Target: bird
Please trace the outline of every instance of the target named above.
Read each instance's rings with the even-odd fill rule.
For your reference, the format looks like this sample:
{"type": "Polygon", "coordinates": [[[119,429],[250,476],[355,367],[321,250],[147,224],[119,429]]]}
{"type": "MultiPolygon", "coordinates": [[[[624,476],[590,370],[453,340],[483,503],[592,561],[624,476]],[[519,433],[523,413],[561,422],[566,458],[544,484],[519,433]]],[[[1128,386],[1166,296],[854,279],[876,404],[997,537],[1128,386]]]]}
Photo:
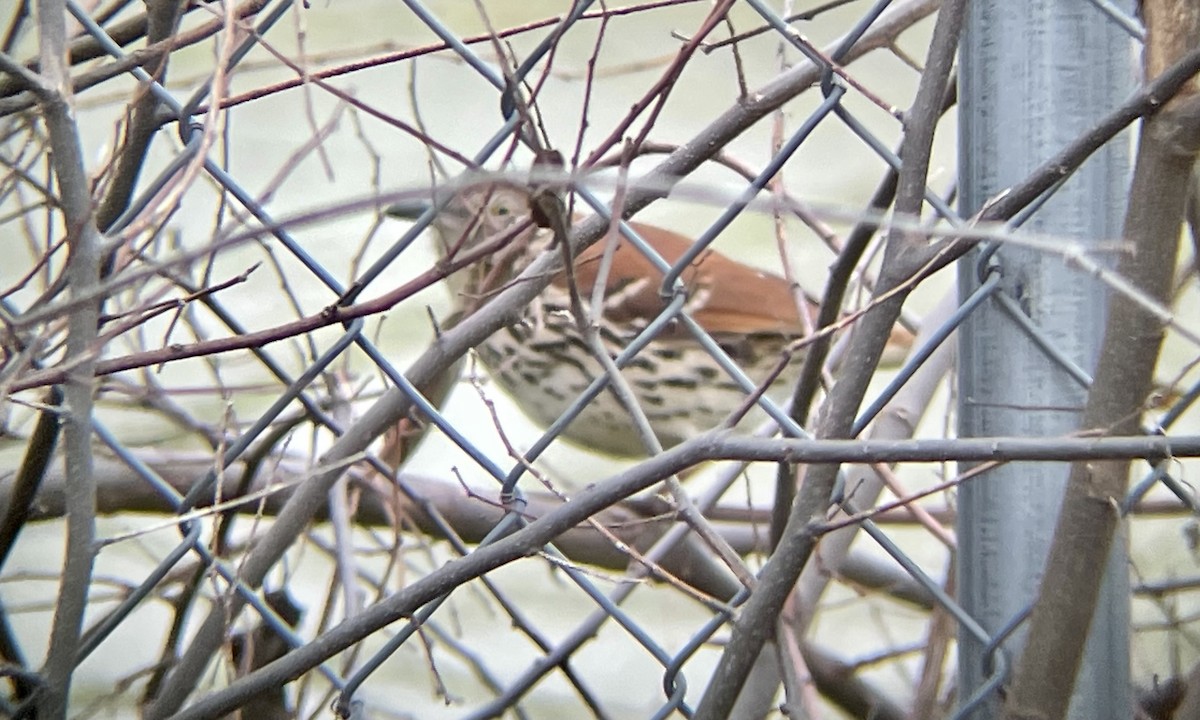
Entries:
{"type": "MultiPolygon", "coordinates": [[[[591,245],[573,258],[572,272],[560,271],[514,323],[495,332],[475,349],[491,378],[542,428],[553,424],[595,378],[604,372],[575,315],[581,309],[599,320],[596,329],[605,353],[614,358],[667,306],[659,292],[664,274],[627,239],[619,238],[604,280],[602,307],[597,313],[588,305],[600,276],[607,239],[591,245]]],[[[680,275],[688,296],[684,308],[756,385],[771,379],[768,397],[789,393],[803,364],[804,350],[795,351],[777,375],[788,344],[802,337],[805,325],[792,283],[778,275],[743,264],[713,250],[705,250],[680,275]]],[[[474,258],[446,277],[458,310],[464,313],[504,288],[554,243],[555,233],[540,216],[534,190],[508,181],[494,181],[459,188],[430,223],[444,262],[474,258]]],[[[747,394],[679,321],[674,321],[620,371],[663,448],[669,448],[724,423],[748,403],[747,394]]],[[[567,440],[592,450],[619,457],[645,456],[646,448],[627,410],[613,391],[607,390],[587,405],[562,433],[567,440]]],[[[693,241],[678,232],[633,221],[629,224],[668,263],[674,264],[694,245],[693,241]]],[[[430,207],[427,201],[392,205],[389,215],[413,220],[430,207]]],[[[898,325],[889,343],[891,352],[911,344],[912,334],[898,325]]],[[[820,309],[811,298],[800,298],[813,319],[820,309]]]]}

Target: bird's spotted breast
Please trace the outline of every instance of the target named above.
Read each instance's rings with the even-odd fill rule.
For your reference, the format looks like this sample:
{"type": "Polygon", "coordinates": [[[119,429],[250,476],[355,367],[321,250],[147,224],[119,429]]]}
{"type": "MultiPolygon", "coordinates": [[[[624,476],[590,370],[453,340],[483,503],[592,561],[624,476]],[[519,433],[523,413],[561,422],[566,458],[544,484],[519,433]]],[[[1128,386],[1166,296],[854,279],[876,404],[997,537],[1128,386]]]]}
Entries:
{"type": "MultiPolygon", "coordinates": [[[[520,324],[496,332],[477,349],[480,358],[497,382],[537,424],[548,427],[564,413],[602,371],[600,363],[592,356],[569,313],[557,308],[528,312],[520,324]]],[[[674,337],[654,340],[622,369],[622,374],[662,444],[669,447],[721,424],[745,403],[746,395],[722,367],[692,338],[674,337]]],[[[628,413],[611,390],[607,389],[585,407],[563,433],[568,439],[591,449],[617,455],[638,455],[645,452],[628,413]]],[[[779,336],[740,339],[733,349],[739,353],[739,366],[755,382],[761,382],[773,370],[785,339],[779,336]],[[760,362],[745,365],[751,356],[760,362]]],[[[622,336],[622,329],[602,320],[601,337],[606,350],[614,358],[632,338],[632,332],[622,336]]],[[[771,387],[783,391],[797,376],[801,361],[795,359],[771,387]]]]}

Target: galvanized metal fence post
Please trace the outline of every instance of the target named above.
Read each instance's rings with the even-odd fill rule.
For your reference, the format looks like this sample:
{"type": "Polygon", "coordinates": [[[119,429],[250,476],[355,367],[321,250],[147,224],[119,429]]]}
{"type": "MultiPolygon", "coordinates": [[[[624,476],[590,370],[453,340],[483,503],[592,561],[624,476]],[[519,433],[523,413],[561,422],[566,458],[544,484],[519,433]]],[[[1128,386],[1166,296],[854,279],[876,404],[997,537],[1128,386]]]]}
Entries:
{"type": "MultiPolygon", "coordinates": [[[[961,209],[966,217],[1010,184],[1022,178],[1130,93],[1134,74],[1132,37],[1093,3],[973,2],[961,51],[960,140],[961,209]]],[[[964,298],[990,273],[1000,273],[1001,292],[968,320],[960,340],[960,436],[996,435],[1055,436],[1075,431],[1102,333],[1105,293],[1100,283],[1069,267],[1058,252],[1006,243],[978,248],[962,261],[958,278],[964,298]],[[1057,351],[1038,345],[1037,333],[1057,351]]],[[[995,636],[1020,617],[1036,593],[1068,470],[1065,463],[1011,463],[964,486],[959,495],[958,588],[963,606],[995,636]]],[[[1093,245],[1119,237],[1130,165],[1128,142],[1112,142],[1095,155],[1024,223],[1022,230],[1056,237],[1055,245],[1093,245]]],[[[1073,718],[1130,718],[1128,582],[1124,543],[1119,543],[1110,562],[1105,595],[1098,609],[1071,711],[1073,718]]],[[[967,633],[960,633],[960,698],[970,696],[990,674],[988,649],[967,633]]],[[[974,717],[994,717],[1000,704],[995,694],[974,717]]],[[[1010,653],[1023,641],[1020,627],[1001,646],[1010,653]]]]}

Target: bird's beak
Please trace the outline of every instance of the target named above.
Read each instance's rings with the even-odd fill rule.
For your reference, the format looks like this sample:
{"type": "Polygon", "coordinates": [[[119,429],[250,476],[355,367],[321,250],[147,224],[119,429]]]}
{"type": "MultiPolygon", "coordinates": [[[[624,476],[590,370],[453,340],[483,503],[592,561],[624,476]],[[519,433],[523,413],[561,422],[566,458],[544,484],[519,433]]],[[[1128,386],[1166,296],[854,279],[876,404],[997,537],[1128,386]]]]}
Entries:
{"type": "Polygon", "coordinates": [[[406,220],[415,220],[433,207],[432,202],[426,198],[412,198],[399,201],[386,207],[383,213],[389,217],[406,220]]]}

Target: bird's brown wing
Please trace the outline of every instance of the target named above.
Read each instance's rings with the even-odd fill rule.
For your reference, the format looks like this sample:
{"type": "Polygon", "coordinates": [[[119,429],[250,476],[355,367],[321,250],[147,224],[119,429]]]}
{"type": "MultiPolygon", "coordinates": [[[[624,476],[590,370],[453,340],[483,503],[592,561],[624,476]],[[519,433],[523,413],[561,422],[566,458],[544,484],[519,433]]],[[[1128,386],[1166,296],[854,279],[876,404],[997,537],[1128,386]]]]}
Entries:
{"type": "MultiPolygon", "coordinates": [[[[694,319],[710,333],[777,333],[789,335],[801,334],[803,326],[790,285],[784,278],[744,265],[714,251],[706,251],[682,275],[689,292],[689,309],[694,319]]],[[[624,238],[620,238],[605,285],[605,296],[611,299],[605,310],[605,316],[612,321],[650,320],[664,308],[665,302],[658,292],[664,275],[624,238]]],[[[670,263],[675,263],[693,244],[682,235],[660,228],[633,223],[634,228],[670,263]]],[[[575,277],[585,298],[590,294],[598,275],[601,259],[607,240],[602,239],[581,253],[575,263],[575,277]]],[[[554,281],[563,287],[567,283],[564,275],[554,281]]]]}

